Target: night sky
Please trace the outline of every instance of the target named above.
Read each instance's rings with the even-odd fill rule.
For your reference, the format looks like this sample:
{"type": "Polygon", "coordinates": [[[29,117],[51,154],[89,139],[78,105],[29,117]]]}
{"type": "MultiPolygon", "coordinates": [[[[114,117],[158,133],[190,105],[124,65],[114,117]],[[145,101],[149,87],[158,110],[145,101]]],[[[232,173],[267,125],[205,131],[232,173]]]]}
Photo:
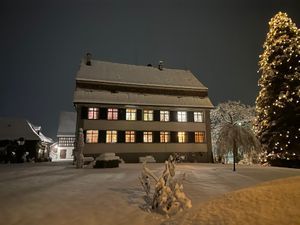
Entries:
{"type": "Polygon", "coordinates": [[[152,64],[156,66],[159,60],[164,60],[165,67],[171,68],[190,69],[209,89],[209,95],[214,105],[227,100],[239,100],[243,103],[254,105],[258,92],[257,81],[259,76],[256,72],[258,68],[258,57],[262,52],[262,46],[268,31],[268,20],[279,11],[287,12],[294,22],[300,27],[300,0],[243,0],[193,0],[161,0],[149,1],[137,0],[68,0],[1,0],[0,7],[1,40],[0,45],[1,78],[0,87],[0,116],[20,117],[25,118],[37,125],[41,125],[44,133],[55,139],[60,111],[70,111],[74,110],[72,101],[75,84],[75,77],[81,59],[86,52],[91,52],[94,59],[123,63],[142,65],[152,64]]]}

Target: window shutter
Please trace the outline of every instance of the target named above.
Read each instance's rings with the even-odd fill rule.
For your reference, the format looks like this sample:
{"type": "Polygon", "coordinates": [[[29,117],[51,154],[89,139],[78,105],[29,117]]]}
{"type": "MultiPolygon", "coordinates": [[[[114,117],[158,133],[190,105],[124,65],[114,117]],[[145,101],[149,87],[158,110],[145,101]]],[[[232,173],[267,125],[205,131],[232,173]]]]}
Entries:
{"type": "Polygon", "coordinates": [[[87,114],[88,116],[88,108],[84,106],[82,106],[81,109],[81,119],[87,119],[88,118],[87,114]]]}
{"type": "Polygon", "coordinates": [[[188,132],[188,143],[195,143],[195,132],[188,132]]]}
{"type": "Polygon", "coordinates": [[[160,143],[160,131],[154,131],[153,134],[153,142],[156,143],[160,143]]]}
{"type": "Polygon", "coordinates": [[[189,112],[191,111],[187,112],[187,121],[190,122],[194,122],[194,112],[189,112]]]}
{"type": "Polygon", "coordinates": [[[102,130],[101,129],[98,133],[98,143],[106,143],[106,131],[102,130]]]}
{"type": "Polygon", "coordinates": [[[154,119],[153,117],[154,121],[160,121],[160,110],[154,110],[153,114],[154,112],[154,117],[153,115],[154,119]]]}
{"type": "Polygon", "coordinates": [[[142,110],[141,109],[137,109],[137,120],[141,121],[142,119],[142,110]]]}
{"type": "Polygon", "coordinates": [[[177,132],[170,132],[170,135],[171,143],[177,143],[178,141],[178,137],[177,132]]]}
{"type": "Polygon", "coordinates": [[[136,142],[139,143],[143,143],[143,132],[141,131],[136,131],[136,142]]]}
{"type": "Polygon", "coordinates": [[[125,131],[118,131],[117,134],[117,142],[120,143],[125,143],[125,131]]]}
{"type": "Polygon", "coordinates": [[[121,120],[126,120],[126,109],[122,108],[119,108],[118,111],[118,119],[121,120]]]}
{"type": "Polygon", "coordinates": [[[177,112],[175,111],[170,111],[170,121],[177,122],[177,112]]]}
{"type": "Polygon", "coordinates": [[[107,118],[107,108],[100,108],[99,111],[100,112],[99,115],[99,119],[101,119],[106,120],[107,118]]]}
{"type": "MultiPolygon", "coordinates": [[[[84,139],[84,143],[86,143],[86,130],[84,130],[83,133],[84,139]]],[[[76,145],[75,147],[77,147],[76,145]]],[[[76,144],[77,146],[77,143],[76,144]]]]}

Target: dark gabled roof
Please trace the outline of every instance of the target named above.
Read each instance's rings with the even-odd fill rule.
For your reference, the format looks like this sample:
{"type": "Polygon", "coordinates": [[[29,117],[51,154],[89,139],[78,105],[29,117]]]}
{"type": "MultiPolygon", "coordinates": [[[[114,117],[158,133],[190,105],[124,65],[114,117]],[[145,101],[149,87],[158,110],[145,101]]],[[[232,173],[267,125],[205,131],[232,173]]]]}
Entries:
{"type": "Polygon", "coordinates": [[[33,125],[25,119],[21,118],[16,118],[0,117],[0,140],[17,140],[20,138],[24,138],[26,142],[26,140],[34,140],[38,141],[40,140],[44,142],[51,143],[54,141],[52,139],[47,137],[40,132],[41,128],[39,126],[35,126],[33,125]]]}
{"type": "Polygon", "coordinates": [[[174,88],[187,89],[208,90],[191,72],[187,70],[173,69],[164,68],[161,70],[155,67],[136,65],[132,65],[108,62],[101,61],[95,60],[91,60],[91,66],[86,65],[83,59],[76,77],[76,81],[91,81],[101,83],[120,84],[134,86],[145,86],[161,88],[174,88]]]}
{"type": "Polygon", "coordinates": [[[58,137],[61,136],[75,136],[76,124],[76,113],[74,112],[65,112],[65,111],[60,113],[59,124],[57,135],[58,137]]]}

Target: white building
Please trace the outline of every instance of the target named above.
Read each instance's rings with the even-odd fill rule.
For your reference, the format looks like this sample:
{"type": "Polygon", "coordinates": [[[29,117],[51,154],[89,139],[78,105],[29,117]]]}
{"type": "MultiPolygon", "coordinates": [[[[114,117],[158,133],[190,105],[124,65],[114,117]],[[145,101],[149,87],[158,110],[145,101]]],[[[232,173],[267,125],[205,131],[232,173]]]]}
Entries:
{"type": "Polygon", "coordinates": [[[73,154],[75,138],[76,120],[76,113],[74,112],[61,112],[60,117],[58,131],[57,133],[58,141],[57,145],[53,147],[51,155],[52,159],[52,161],[67,160],[72,160],[73,158],[73,154]]]}

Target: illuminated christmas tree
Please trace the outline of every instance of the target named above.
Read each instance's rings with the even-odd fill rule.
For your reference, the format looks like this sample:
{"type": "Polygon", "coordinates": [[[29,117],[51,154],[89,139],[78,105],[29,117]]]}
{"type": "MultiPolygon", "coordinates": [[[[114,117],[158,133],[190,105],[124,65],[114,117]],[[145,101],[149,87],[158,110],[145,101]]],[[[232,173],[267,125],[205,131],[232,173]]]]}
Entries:
{"type": "Polygon", "coordinates": [[[300,137],[300,31],[286,13],[280,12],[273,17],[269,23],[269,30],[266,41],[263,46],[264,50],[259,62],[261,77],[258,82],[260,89],[259,95],[256,100],[256,112],[257,114],[255,126],[255,131],[260,140],[267,148],[267,152],[269,155],[269,159],[300,160],[300,147],[299,143],[300,137]]]}

